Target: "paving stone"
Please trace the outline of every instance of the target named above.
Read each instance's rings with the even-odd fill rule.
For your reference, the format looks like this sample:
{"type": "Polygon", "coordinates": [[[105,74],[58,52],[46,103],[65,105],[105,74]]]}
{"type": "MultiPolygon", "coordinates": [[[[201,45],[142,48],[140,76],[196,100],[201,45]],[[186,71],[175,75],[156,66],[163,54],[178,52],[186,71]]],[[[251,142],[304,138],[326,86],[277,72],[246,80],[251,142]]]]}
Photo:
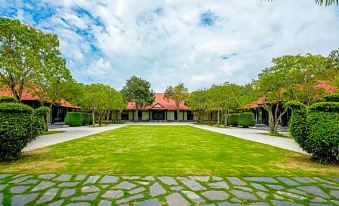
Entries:
{"type": "Polygon", "coordinates": [[[136,180],[142,178],[139,176],[122,176],[123,179],[128,180],[136,180]]]}
{"type": "Polygon", "coordinates": [[[267,203],[263,202],[257,202],[253,203],[249,203],[248,206],[271,206],[267,203]]]}
{"type": "Polygon", "coordinates": [[[218,206],[241,206],[241,204],[237,203],[225,202],[221,202],[223,203],[218,203],[218,206]]]}
{"type": "Polygon", "coordinates": [[[267,188],[264,186],[260,184],[256,183],[251,183],[252,187],[253,187],[258,190],[267,191],[267,188]]]}
{"type": "Polygon", "coordinates": [[[1,191],[7,187],[7,184],[1,184],[0,187],[0,191],[1,191]]]}
{"type": "Polygon", "coordinates": [[[29,187],[25,186],[15,186],[11,188],[10,191],[12,193],[19,194],[17,193],[22,193],[29,189],[29,187]]]}
{"type": "Polygon", "coordinates": [[[285,199],[281,196],[277,194],[273,194],[273,197],[278,200],[283,200],[285,199]]]}
{"type": "Polygon", "coordinates": [[[294,177],[293,179],[299,182],[304,183],[313,183],[316,181],[307,177],[294,177]]]}
{"type": "Polygon", "coordinates": [[[38,180],[34,179],[30,179],[19,183],[17,184],[22,185],[37,184],[38,182],[38,180]]]}
{"type": "Polygon", "coordinates": [[[27,175],[29,176],[19,176],[19,178],[17,178],[9,182],[9,183],[13,183],[16,184],[24,181],[32,177],[32,175],[27,175]]]}
{"type": "Polygon", "coordinates": [[[75,194],[75,189],[64,189],[61,194],[61,197],[67,197],[71,196],[75,194]]]}
{"type": "Polygon", "coordinates": [[[3,195],[4,194],[0,193],[0,205],[2,205],[3,199],[3,195]]]}
{"type": "Polygon", "coordinates": [[[292,202],[286,201],[282,201],[274,200],[272,201],[274,205],[279,206],[302,206],[302,204],[292,202]]]}
{"type": "Polygon", "coordinates": [[[153,197],[161,195],[166,193],[166,190],[157,182],[156,182],[149,188],[150,190],[150,195],[153,197]]]}
{"type": "Polygon", "coordinates": [[[181,186],[174,186],[170,188],[171,190],[175,191],[179,191],[185,189],[181,186]]]}
{"type": "Polygon", "coordinates": [[[313,177],[313,180],[315,180],[322,183],[331,184],[336,184],[332,182],[318,177],[313,177]]]}
{"type": "Polygon", "coordinates": [[[235,196],[240,199],[251,200],[257,200],[256,196],[254,194],[247,192],[236,190],[231,190],[230,192],[235,196]]]}
{"type": "Polygon", "coordinates": [[[298,194],[306,196],[308,196],[308,194],[306,192],[295,189],[288,189],[290,190],[286,190],[289,192],[298,194]]]}
{"type": "Polygon", "coordinates": [[[187,196],[190,200],[196,204],[201,204],[205,202],[206,201],[195,193],[191,191],[182,191],[183,194],[187,196]]]}
{"type": "Polygon", "coordinates": [[[126,189],[131,189],[135,187],[136,187],[136,185],[132,183],[126,181],[122,182],[117,185],[111,188],[126,189]]]}
{"type": "Polygon", "coordinates": [[[326,188],[332,189],[339,190],[339,187],[334,185],[324,184],[320,185],[326,188]]]}
{"type": "Polygon", "coordinates": [[[75,197],[72,197],[72,201],[91,201],[95,200],[98,195],[98,193],[91,193],[93,194],[88,194],[75,197]]]}
{"type": "Polygon", "coordinates": [[[144,200],[144,201],[134,203],[134,206],[162,206],[162,204],[159,200],[155,198],[155,199],[144,200]]]}
{"type": "Polygon", "coordinates": [[[209,176],[189,176],[190,179],[203,182],[208,182],[209,180],[209,176]]]}
{"type": "Polygon", "coordinates": [[[299,183],[289,178],[283,177],[277,177],[278,180],[288,185],[292,186],[296,186],[301,185],[299,183]]]}
{"type": "Polygon", "coordinates": [[[103,198],[116,199],[117,199],[123,196],[124,195],[123,191],[119,190],[115,191],[117,190],[109,190],[105,192],[102,196],[103,198]]]}
{"type": "Polygon", "coordinates": [[[70,180],[72,176],[68,174],[63,174],[59,176],[54,179],[54,180],[59,181],[69,181],[70,180]]]}
{"type": "Polygon", "coordinates": [[[185,180],[180,180],[180,181],[192,190],[195,191],[205,190],[206,188],[199,183],[194,180],[187,179],[185,180]]]}
{"type": "Polygon", "coordinates": [[[62,199],[63,200],[58,200],[54,202],[49,204],[48,206],[61,206],[63,204],[64,200],[62,199]]]}
{"type": "Polygon", "coordinates": [[[99,202],[99,206],[111,206],[112,204],[112,202],[107,200],[102,200],[99,202]]]}
{"type": "Polygon", "coordinates": [[[0,179],[4,179],[13,175],[9,174],[0,174],[0,179]]]}
{"type": "Polygon", "coordinates": [[[318,203],[312,203],[311,201],[310,206],[334,206],[332,204],[318,203]]]}
{"type": "Polygon", "coordinates": [[[138,194],[133,196],[132,196],[119,200],[115,202],[118,204],[120,204],[129,202],[133,200],[144,198],[144,195],[142,194],[138,194]]]}
{"type": "Polygon", "coordinates": [[[76,202],[78,203],[72,203],[66,205],[68,206],[90,206],[90,203],[86,202],[76,202]]]}
{"type": "Polygon", "coordinates": [[[222,181],[224,179],[222,177],[216,176],[212,176],[212,180],[215,181],[222,181]]]}
{"type": "Polygon", "coordinates": [[[85,180],[86,176],[87,175],[81,174],[79,176],[78,174],[75,178],[76,181],[81,181],[85,180]]]}
{"type": "Polygon", "coordinates": [[[59,187],[74,187],[80,183],[78,182],[64,182],[60,184],[59,183],[59,187]]]}
{"type": "Polygon", "coordinates": [[[46,189],[54,185],[56,183],[45,181],[40,182],[37,186],[36,186],[31,190],[33,191],[38,191],[46,189]]]}
{"type": "Polygon", "coordinates": [[[230,195],[223,191],[216,191],[212,190],[210,191],[206,191],[202,193],[201,194],[207,198],[211,200],[226,200],[229,196],[230,195]]]}
{"type": "Polygon", "coordinates": [[[330,195],[336,198],[339,198],[339,190],[331,190],[330,193],[330,195]]]}
{"type": "Polygon", "coordinates": [[[252,188],[241,186],[235,186],[234,188],[242,190],[249,192],[252,192],[254,190],[252,188]]]}
{"type": "Polygon", "coordinates": [[[276,190],[280,190],[284,189],[284,187],[280,185],[266,185],[269,187],[276,190]]]}
{"type": "Polygon", "coordinates": [[[137,183],[143,185],[149,185],[150,183],[151,182],[139,181],[134,181],[137,183]]]}
{"type": "Polygon", "coordinates": [[[100,175],[96,175],[94,176],[89,176],[85,182],[83,183],[86,184],[92,184],[96,183],[101,176],[100,175]]]}
{"type": "Polygon", "coordinates": [[[47,191],[45,193],[37,202],[39,204],[45,203],[53,200],[53,199],[57,193],[59,189],[57,188],[52,188],[47,191]]]}
{"type": "Polygon", "coordinates": [[[303,196],[296,194],[283,191],[277,191],[277,194],[285,196],[293,199],[300,200],[306,200],[307,198],[303,196]]]}
{"type": "Polygon", "coordinates": [[[331,203],[332,201],[335,205],[339,205],[339,201],[335,200],[331,200],[331,203]]]}
{"type": "Polygon", "coordinates": [[[212,188],[218,188],[229,189],[229,187],[225,181],[222,181],[218,182],[208,183],[208,185],[212,188]]]}
{"type": "Polygon", "coordinates": [[[171,194],[167,196],[166,195],[166,200],[169,206],[186,206],[191,205],[178,193],[173,193],[171,194]]]}
{"type": "Polygon", "coordinates": [[[131,194],[135,194],[140,193],[146,190],[145,188],[141,187],[134,189],[129,192],[131,194]]]}
{"type": "Polygon", "coordinates": [[[39,193],[32,193],[30,194],[14,195],[11,200],[11,202],[13,206],[17,206],[26,205],[26,204],[31,202],[35,199],[37,198],[38,194],[39,193]]]}
{"type": "Polygon", "coordinates": [[[101,190],[97,187],[95,186],[94,186],[85,186],[81,188],[81,192],[86,193],[97,192],[101,190]]]}
{"type": "Polygon", "coordinates": [[[38,176],[38,177],[42,179],[46,179],[46,180],[54,178],[56,175],[57,174],[42,174],[38,176]]]}
{"type": "Polygon", "coordinates": [[[152,176],[147,176],[141,179],[144,180],[149,181],[153,181],[156,179],[152,176]]]}
{"type": "Polygon", "coordinates": [[[315,197],[315,198],[310,201],[312,202],[327,202],[327,201],[320,197],[315,197]]]}
{"type": "Polygon", "coordinates": [[[177,181],[172,177],[168,176],[161,176],[157,178],[159,179],[159,180],[165,184],[170,185],[178,185],[177,181]]]}
{"type": "Polygon", "coordinates": [[[297,187],[297,189],[305,191],[307,193],[311,194],[325,198],[329,198],[329,195],[328,195],[322,190],[318,187],[313,185],[311,186],[305,186],[297,187]]]}
{"type": "Polygon", "coordinates": [[[256,192],[256,193],[260,198],[265,199],[269,196],[267,193],[260,191],[256,192]]]}
{"type": "Polygon", "coordinates": [[[245,177],[244,179],[248,181],[256,182],[271,183],[278,183],[278,181],[277,180],[272,178],[273,177],[245,177]]]}
{"type": "Polygon", "coordinates": [[[246,183],[240,179],[236,177],[226,177],[228,181],[229,181],[234,185],[246,185],[246,183]]]}
{"type": "Polygon", "coordinates": [[[105,175],[100,181],[100,183],[104,183],[102,184],[107,183],[116,183],[118,181],[118,177],[114,176],[105,175]]]}
{"type": "Polygon", "coordinates": [[[238,198],[233,197],[231,200],[231,202],[241,203],[243,201],[238,199],[238,198]]]}

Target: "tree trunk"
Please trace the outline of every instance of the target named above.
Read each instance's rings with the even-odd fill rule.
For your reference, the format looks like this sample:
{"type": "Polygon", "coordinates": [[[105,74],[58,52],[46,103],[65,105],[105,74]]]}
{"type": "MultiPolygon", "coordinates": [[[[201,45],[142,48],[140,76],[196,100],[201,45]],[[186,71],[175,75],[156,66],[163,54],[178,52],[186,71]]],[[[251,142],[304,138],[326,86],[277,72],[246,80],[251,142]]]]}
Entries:
{"type": "Polygon", "coordinates": [[[227,126],[228,116],[228,114],[226,110],[224,116],[224,122],[225,120],[224,125],[227,126]]]}
{"type": "Polygon", "coordinates": [[[48,124],[47,117],[48,113],[46,113],[43,118],[44,118],[45,130],[46,131],[48,131],[48,124]]]}
{"type": "Polygon", "coordinates": [[[95,126],[95,110],[92,110],[92,125],[95,126]]]}
{"type": "Polygon", "coordinates": [[[106,117],[106,124],[108,124],[110,112],[108,109],[106,117]]]}
{"type": "Polygon", "coordinates": [[[220,110],[218,108],[217,115],[217,124],[219,127],[220,119],[220,110]]]}
{"type": "Polygon", "coordinates": [[[179,122],[179,103],[181,103],[177,101],[175,102],[176,104],[177,118],[177,122],[179,122]]]}
{"type": "Polygon", "coordinates": [[[139,120],[138,117],[138,109],[137,107],[134,115],[134,121],[138,121],[139,120]]]}

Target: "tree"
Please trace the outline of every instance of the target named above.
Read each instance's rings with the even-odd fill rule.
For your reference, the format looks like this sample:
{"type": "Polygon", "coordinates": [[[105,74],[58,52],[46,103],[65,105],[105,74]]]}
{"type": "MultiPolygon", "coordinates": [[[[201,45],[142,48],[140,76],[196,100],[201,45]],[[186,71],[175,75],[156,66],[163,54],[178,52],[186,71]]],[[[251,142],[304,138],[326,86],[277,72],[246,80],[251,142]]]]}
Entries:
{"type": "Polygon", "coordinates": [[[151,88],[151,84],[147,81],[140,78],[136,76],[132,76],[131,78],[126,81],[126,85],[123,88],[121,92],[124,96],[127,101],[132,103],[136,106],[136,111],[134,120],[138,120],[138,113],[139,109],[141,109],[152,104],[154,100],[154,94],[152,90],[149,88],[151,88]]]}
{"type": "Polygon", "coordinates": [[[61,56],[58,38],[56,35],[45,33],[32,27],[23,24],[18,20],[14,20],[6,18],[0,18],[0,78],[3,85],[7,85],[10,89],[15,97],[20,100],[24,90],[31,90],[43,92],[45,88],[49,93],[49,89],[53,84],[53,89],[62,81],[70,78],[71,76],[69,71],[66,67],[65,61],[61,56]]]}
{"type": "Polygon", "coordinates": [[[206,89],[205,90],[201,90],[193,91],[188,97],[186,101],[186,103],[195,113],[197,118],[197,122],[199,123],[203,123],[204,119],[204,115],[205,115],[208,103],[208,93],[206,89]]]}
{"type": "Polygon", "coordinates": [[[184,103],[188,96],[189,95],[188,90],[184,85],[185,84],[181,83],[177,85],[173,87],[174,86],[168,86],[166,90],[165,91],[165,98],[174,100],[175,102],[177,114],[177,121],[179,121],[178,114],[179,116],[179,105],[180,103],[184,103]]]}
{"type": "Polygon", "coordinates": [[[273,66],[265,69],[259,74],[259,78],[256,83],[259,90],[266,98],[267,103],[262,107],[269,112],[271,131],[272,133],[276,133],[279,124],[283,115],[287,112],[287,107],[283,108],[283,102],[291,100],[296,100],[309,105],[318,99],[325,93],[325,90],[316,86],[320,80],[329,80],[333,72],[327,68],[328,62],[327,58],[320,55],[314,55],[308,54],[304,56],[300,55],[293,56],[289,55],[276,58],[273,59],[273,66]]]}

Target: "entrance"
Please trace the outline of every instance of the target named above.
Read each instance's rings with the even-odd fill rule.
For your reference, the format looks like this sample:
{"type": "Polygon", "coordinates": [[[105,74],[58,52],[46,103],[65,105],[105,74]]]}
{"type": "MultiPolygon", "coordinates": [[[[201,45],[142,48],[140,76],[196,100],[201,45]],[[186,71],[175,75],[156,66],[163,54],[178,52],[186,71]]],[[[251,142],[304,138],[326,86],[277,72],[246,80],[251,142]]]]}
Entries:
{"type": "Polygon", "coordinates": [[[155,120],[165,120],[165,112],[163,111],[152,111],[152,119],[155,120]]]}

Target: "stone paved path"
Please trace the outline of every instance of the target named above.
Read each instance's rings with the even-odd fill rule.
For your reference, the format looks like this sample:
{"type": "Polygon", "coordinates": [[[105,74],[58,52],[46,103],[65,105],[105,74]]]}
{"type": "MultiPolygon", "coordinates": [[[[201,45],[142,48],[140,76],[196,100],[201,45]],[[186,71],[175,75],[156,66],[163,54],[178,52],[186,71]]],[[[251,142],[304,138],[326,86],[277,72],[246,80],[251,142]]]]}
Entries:
{"type": "Polygon", "coordinates": [[[35,140],[26,146],[23,150],[24,151],[28,151],[48,146],[68,141],[99,133],[114,129],[121,128],[119,127],[127,126],[127,124],[111,124],[113,125],[109,125],[100,127],[91,127],[87,126],[77,127],[70,127],[55,129],[52,130],[55,131],[62,131],[64,132],[53,134],[40,136],[35,140]]]}
{"type": "Polygon", "coordinates": [[[53,206],[64,205],[82,206],[91,205],[99,205],[103,206],[118,205],[151,206],[158,206],[165,205],[174,206],[197,205],[217,205],[221,206],[232,205],[305,205],[339,205],[339,178],[321,177],[238,177],[196,176],[182,177],[160,176],[125,176],[93,175],[43,174],[39,175],[19,174],[0,174],[0,205],[49,205],[53,206]]]}
{"type": "Polygon", "coordinates": [[[292,151],[300,153],[306,154],[293,139],[266,135],[262,134],[260,134],[266,131],[256,129],[248,128],[238,128],[234,127],[228,128],[219,128],[206,125],[199,125],[193,124],[190,126],[192,126],[206,130],[233,136],[244,139],[261,143],[292,151]]]}

